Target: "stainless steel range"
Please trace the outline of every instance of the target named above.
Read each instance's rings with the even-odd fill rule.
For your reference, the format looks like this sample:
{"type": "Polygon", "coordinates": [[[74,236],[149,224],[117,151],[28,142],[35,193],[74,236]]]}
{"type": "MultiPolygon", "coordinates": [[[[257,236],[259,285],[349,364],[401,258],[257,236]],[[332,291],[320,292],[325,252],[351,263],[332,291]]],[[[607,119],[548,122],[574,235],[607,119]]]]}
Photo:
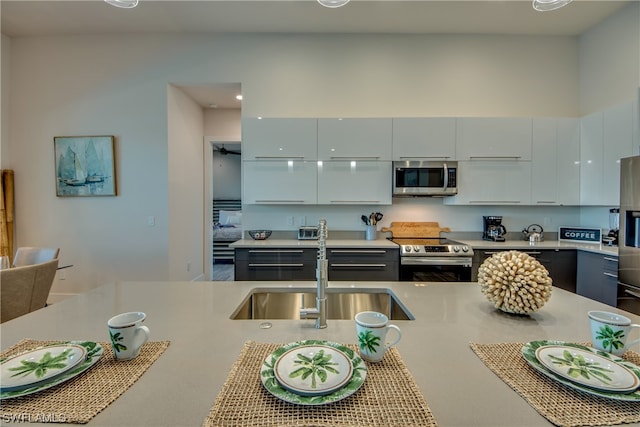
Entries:
{"type": "Polygon", "coordinates": [[[391,240],[400,246],[400,281],[427,282],[471,282],[471,276],[473,249],[466,244],[445,238],[392,238],[391,240]]]}

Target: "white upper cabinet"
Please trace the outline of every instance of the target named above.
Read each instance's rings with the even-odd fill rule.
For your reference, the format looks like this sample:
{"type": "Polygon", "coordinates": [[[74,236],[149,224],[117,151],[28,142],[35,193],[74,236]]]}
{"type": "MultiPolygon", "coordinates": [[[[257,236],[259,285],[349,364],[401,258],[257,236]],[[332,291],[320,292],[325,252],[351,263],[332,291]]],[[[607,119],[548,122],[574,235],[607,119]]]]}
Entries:
{"type": "Polygon", "coordinates": [[[243,179],[243,204],[317,204],[317,161],[281,160],[262,161],[243,161],[242,167],[243,179]]]}
{"type": "Polygon", "coordinates": [[[392,205],[392,169],[391,162],[351,160],[343,161],[324,161],[318,162],[318,204],[335,204],[350,205],[355,204],[392,205]]]}
{"type": "Polygon", "coordinates": [[[412,160],[456,160],[456,118],[393,118],[393,160],[403,161],[412,160]]]}
{"type": "Polygon", "coordinates": [[[242,118],[242,154],[243,160],[280,159],[317,160],[317,119],[311,118],[242,118]]]}
{"type": "Polygon", "coordinates": [[[603,112],[598,112],[581,118],[580,129],[581,138],[580,149],[580,205],[598,205],[602,203],[603,183],[603,112]]]}
{"type": "Polygon", "coordinates": [[[392,118],[347,118],[343,119],[333,118],[318,119],[318,160],[327,160],[357,159],[366,160],[383,160],[390,161],[392,152],[392,118]]]}
{"type": "Polygon", "coordinates": [[[620,172],[619,159],[634,155],[634,134],[633,103],[629,102],[611,107],[603,111],[586,116],[581,119],[580,168],[580,205],[586,205],[615,206],[619,204],[619,186],[620,172]]]}
{"type": "Polygon", "coordinates": [[[558,182],[557,195],[559,202],[564,205],[580,205],[580,121],[576,118],[559,118],[557,121],[557,162],[556,162],[558,182]]]}
{"type": "Polygon", "coordinates": [[[603,155],[603,204],[608,205],[615,206],[619,205],[620,173],[620,158],[629,157],[633,155],[633,103],[629,103],[617,105],[604,111],[603,122],[603,140],[604,144],[603,155]]]}
{"type": "Polygon", "coordinates": [[[533,205],[579,205],[579,200],[580,177],[579,160],[580,152],[579,119],[537,118],[533,120],[533,148],[531,188],[531,200],[533,205]]]}
{"type": "Polygon", "coordinates": [[[531,162],[527,161],[458,161],[458,195],[444,198],[444,204],[455,205],[531,205],[531,162]]]}
{"type": "Polygon", "coordinates": [[[459,118],[457,120],[456,155],[458,160],[491,159],[520,160],[532,160],[532,118],[459,118]]]}

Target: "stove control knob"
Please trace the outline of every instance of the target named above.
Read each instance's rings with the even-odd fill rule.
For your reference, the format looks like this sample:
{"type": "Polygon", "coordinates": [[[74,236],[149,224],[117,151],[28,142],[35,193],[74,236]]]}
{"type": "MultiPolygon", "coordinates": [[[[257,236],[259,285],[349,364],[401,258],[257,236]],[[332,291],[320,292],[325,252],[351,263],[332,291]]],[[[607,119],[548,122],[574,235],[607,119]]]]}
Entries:
{"type": "Polygon", "coordinates": [[[467,252],[469,251],[469,247],[465,245],[463,246],[462,247],[462,251],[466,253],[467,252]]]}
{"type": "Polygon", "coordinates": [[[453,251],[453,252],[458,253],[460,251],[460,247],[456,245],[452,247],[453,251]]]}
{"type": "Polygon", "coordinates": [[[420,252],[420,246],[414,246],[413,248],[414,252],[420,252]]]}
{"type": "Polygon", "coordinates": [[[411,252],[412,248],[411,246],[403,246],[403,251],[406,252],[411,252]]]}

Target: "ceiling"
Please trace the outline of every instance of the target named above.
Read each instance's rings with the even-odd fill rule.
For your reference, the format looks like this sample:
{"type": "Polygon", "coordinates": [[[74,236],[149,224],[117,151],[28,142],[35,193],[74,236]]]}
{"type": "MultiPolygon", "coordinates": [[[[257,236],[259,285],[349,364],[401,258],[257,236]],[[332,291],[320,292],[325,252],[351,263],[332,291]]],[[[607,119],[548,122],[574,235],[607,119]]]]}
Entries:
{"type": "MultiPolygon", "coordinates": [[[[321,6],[314,0],[198,0],[142,0],[135,9],[121,9],[108,5],[102,0],[0,0],[0,28],[3,34],[13,37],[96,34],[133,34],[156,33],[174,34],[197,33],[270,33],[290,34],[311,33],[344,33],[348,34],[371,33],[402,34],[488,34],[553,35],[571,36],[580,34],[634,0],[575,0],[566,7],[550,12],[537,12],[532,9],[531,0],[353,0],[344,7],[332,9],[321,6]]],[[[240,108],[235,96],[240,90],[240,84],[202,88],[183,87],[203,108],[214,102],[220,108],[240,108]]]]}

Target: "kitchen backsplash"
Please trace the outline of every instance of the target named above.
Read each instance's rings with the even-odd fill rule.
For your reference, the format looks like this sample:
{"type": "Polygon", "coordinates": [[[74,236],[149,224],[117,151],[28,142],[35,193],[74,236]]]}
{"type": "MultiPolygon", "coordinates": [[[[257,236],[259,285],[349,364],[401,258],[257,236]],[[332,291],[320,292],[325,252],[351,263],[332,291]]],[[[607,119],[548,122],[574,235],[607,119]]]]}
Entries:
{"type": "Polygon", "coordinates": [[[540,224],[546,232],[557,232],[559,226],[587,226],[608,229],[609,207],[572,207],[558,206],[554,207],[510,206],[450,206],[442,205],[442,200],[437,198],[394,199],[393,205],[383,206],[352,205],[348,206],[294,205],[281,206],[265,205],[244,205],[242,225],[243,229],[297,230],[301,225],[317,225],[319,218],[326,218],[329,230],[354,231],[364,231],[364,225],[361,220],[362,213],[368,215],[372,212],[382,212],[385,216],[378,224],[378,228],[389,226],[391,222],[406,221],[435,221],[444,227],[448,227],[454,232],[481,232],[483,224],[482,219],[483,215],[503,215],[503,223],[509,233],[518,233],[532,223],[540,224]]]}

